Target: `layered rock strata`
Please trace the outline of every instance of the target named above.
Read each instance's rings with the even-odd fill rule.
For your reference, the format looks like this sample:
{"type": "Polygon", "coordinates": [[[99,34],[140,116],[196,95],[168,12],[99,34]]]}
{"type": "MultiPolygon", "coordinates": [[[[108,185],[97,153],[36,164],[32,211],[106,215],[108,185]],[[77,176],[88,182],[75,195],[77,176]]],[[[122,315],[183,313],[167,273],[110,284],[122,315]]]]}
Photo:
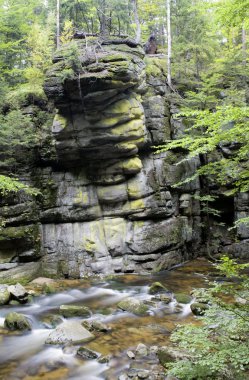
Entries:
{"type": "Polygon", "coordinates": [[[198,249],[201,238],[200,202],[192,197],[199,194],[200,184],[198,178],[178,189],[172,186],[195,172],[200,160],[184,161],[177,165],[183,157],[177,153],[155,154],[153,148],[172,138],[178,126],[171,116],[175,109],[167,86],[164,68],[166,64],[163,57],[145,57],[141,47],[122,43],[104,43],[96,38],[79,40],[63,46],[56,54],[52,68],[48,71],[45,88],[48,98],[53,101],[56,109],[49,145],[40,147],[39,157],[31,176],[31,182],[40,189],[42,196],[36,200],[25,198],[2,204],[0,214],[7,219],[6,227],[1,235],[0,265],[18,266],[27,262],[36,271],[38,267],[47,275],[60,275],[77,278],[94,273],[140,272],[167,269],[193,255],[198,249]]]}

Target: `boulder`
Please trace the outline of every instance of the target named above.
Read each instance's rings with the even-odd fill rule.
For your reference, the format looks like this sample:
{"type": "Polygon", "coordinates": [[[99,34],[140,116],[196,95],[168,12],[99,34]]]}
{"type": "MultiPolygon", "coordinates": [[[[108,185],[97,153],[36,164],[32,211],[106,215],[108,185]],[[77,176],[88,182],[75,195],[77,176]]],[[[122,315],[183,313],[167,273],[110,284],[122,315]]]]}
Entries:
{"type": "Polygon", "coordinates": [[[136,356],[143,357],[147,356],[148,354],[148,350],[145,344],[141,343],[139,343],[136,349],[136,356]]]}
{"type": "Polygon", "coordinates": [[[19,330],[31,330],[32,328],[31,324],[27,318],[27,317],[22,314],[19,314],[15,312],[10,312],[12,313],[7,314],[5,318],[4,325],[4,327],[12,331],[19,330]]]}
{"type": "Polygon", "coordinates": [[[11,298],[19,302],[20,303],[25,303],[28,301],[28,297],[29,295],[27,290],[19,283],[15,284],[17,285],[12,285],[8,287],[8,290],[10,294],[11,298]]]}
{"type": "Polygon", "coordinates": [[[65,321],[54,330],[51,333],[48,337],[45,343],[48,344],[61,344],[74,343],[72,344],[88,342],[94,339],[94,335],[89,332],[88,330],[83,327],[79,321],[73,321],[75,320],[71,321],[65,321]]]}
{"type": "Polygon", "coordinates": [[[82,324],[87,330],[91,331],[104,332],[108,332],[110,330],[107,325],[106,325],[100,321],[94,320],[92,321],[83,321],[82,324]]]}
{"type": "Polygon", "coordinates": [[[133,298],[127,298],[118,303],[118,307],[123,310],[137,315],[146,315],[148,311],[148,306],[146,305],[141,301],[137,299],[133,298]]]}
{"type": "Polygon", "coordinates": [[[79,305],[61,305],[59,309],[60,314],[62,314],[64,318],[77,317],[87,317],[91,315],[91,313],[88,307],[79,305]]]}
{"type": "Polygon", "coordinates": [[[150,294],[154,294],[162,292],[168,292],[167,288],[159,282],[155,282],[150,285],[149,292],[150,294]]]}
{"type": "Polygon", "coordinates": [[[174,296],[176,300],[178,303],[187,304],[191,302],[192,298],[192,297],[186,294],[182,293],[176,293],[174,296]]]}
{"type": "Polygon", "coordinates": [[[195,302],[190,305],[190,306],[192,313],[197,316],[202,316],[204,315],[206,310],[209,308],[208,304],[199,302],[195,302]]]}
{"type": "Polygon", "coordinates": [[[8,286],[6,285],[0,285],[0,306],[7,304],[8,304],[8,303],[10,299],[10,293],[8,289],[8,286]]]}

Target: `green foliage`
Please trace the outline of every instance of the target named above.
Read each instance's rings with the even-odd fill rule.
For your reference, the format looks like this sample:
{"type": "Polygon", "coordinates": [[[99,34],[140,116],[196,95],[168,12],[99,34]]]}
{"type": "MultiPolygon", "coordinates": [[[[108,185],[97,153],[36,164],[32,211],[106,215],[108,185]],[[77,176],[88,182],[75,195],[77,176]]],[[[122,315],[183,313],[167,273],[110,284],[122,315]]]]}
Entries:
{"type": "Polygon", "coordinates": [[[0,175],[0,195],[2,195],[4,196],[10,193],[16,193],[20,191],[24,191],[28,194],[33,195],[38,195],[38,190],[30,187],[28,185],[24,184],[17,179],[8,177],[3,175],[0,175]]]}
{"type": "Polygon", "coordinates": [[[249,342],[248,338],[249,330],[249,284],[248,277],[240,271],[249,266],[249,264],[239,264],[225,256],[217,267],[226,278],[228,280],[236,276],[239,282],[233,282],[213,283],[208,290],[201,289],[196,291],[194,295],[203,302],[208,302],[210,306],[206,311],[204,317],[200,317],[201,325],[195,325],[179,326],[176,331],[172,334],[171,340],[181,349],[186,353],[188,358],[169,365],[169,372],[182,380],[197,380],[201,379],[228,380],[246,380],[248,377],[249,363],[249,342]]]}

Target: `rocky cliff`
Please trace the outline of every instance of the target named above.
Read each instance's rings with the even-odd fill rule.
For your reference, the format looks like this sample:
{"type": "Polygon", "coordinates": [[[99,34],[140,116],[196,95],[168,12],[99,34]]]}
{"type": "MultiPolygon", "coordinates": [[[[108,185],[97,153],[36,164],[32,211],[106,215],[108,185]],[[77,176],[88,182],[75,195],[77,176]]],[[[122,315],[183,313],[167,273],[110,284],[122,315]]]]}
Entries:
{"type": "MultiPolygon", "coordinates": [[[[179,153],[155,154],[153,147],[161,144],[178,134],[183,125],[173,118],[177,110],[173,101],[173,97],[166,84],[165,59],[160,56],[144,56],[144,50],[129,40],[100,41],[95,37],[66,44],[56,53],[53,65],[47,75],[45,90],[49,99],[53,101],[56,110],[51,133],[39,149],[36,159],[26,179],[41,190],[41,196],[34,200],[22,194],[18,198],[2,199],[0,213],[7,223],[1,232],[0,268],[8,271],[1,272],[2,277],[16,276],[21,269],[24,276],[32,276],[39,271],[51,276],[59,275],[76,278],[95,273],[105,273],[157,271],[169,268],[196,254],[200,248],[201,232],[200,203],[192,197],[199,194],[200,183],[197,179],[179,188],[172,187],[176,183],[191,175],[199,164],[199,160],[185,161],[177,165],[183,156],[179,153]]],[[[242,198],[238,203],[240,212],[244,212],[247,205],[242,198]]]]}

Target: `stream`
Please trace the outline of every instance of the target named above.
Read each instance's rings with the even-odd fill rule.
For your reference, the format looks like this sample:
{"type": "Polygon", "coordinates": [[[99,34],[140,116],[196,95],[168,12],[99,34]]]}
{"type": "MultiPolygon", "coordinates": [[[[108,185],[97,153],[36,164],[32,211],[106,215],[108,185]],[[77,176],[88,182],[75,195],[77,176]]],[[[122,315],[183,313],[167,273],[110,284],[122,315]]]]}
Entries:
{"type": "MultiPolygon", "coordinates": [[[[88,280],[64,280],[61,288],[57,288],[55,293],[42,295],[33,298],[31,303],[23,305],[8,305],[0,308],[0,380],[36,380],[40,379],[51,380],[83,380],[118,379],[123,370],[128,367],[130,360],[127,355],[127,350],[135,350],[139,343],[143,343],[149,346],[165,346],[169,340],[170,334],[177,324],[193,322],[197,319],[191,313],[190,304],[178,304],[174,299],[168,304],[161,302],[148,292],[150,283],[159,281],[172,293],[182,293],[189,294],[193,288],[203,287],[207,286],[208,274],[212,269],[211,265],[205,260],[195,260],[173,270],[151,275],[120,275],[103,280],[99,278],[92,278],[88,280]],[[91,316],[84,319],[91,320],[97,320],[106,324],[111,329],[106,333],[98,333],[93,341],[84,344],[62,346],[45,344],[46,340],[54,327],[50,320],[57,318],[61,322],[65,319],[59,315],[59,306],[63,304],[77,304],[89,307],[91,311],[91,316]],[[7,331],[3,326],[5,317],[11,310],[26,315],[32,325],[32,331],[24,333],[7,331]],[[127,297],[132,297],[145,301],[149,308],[148,316],[138,316],[121,310],[117,307],[117,303],[127,297]],[[111,354],[111,359],[108,363],[100,364],[97,359],[91,360],[84,360],[75,354],[80,346],[84,346],[103,356],[111,354]]],[[[73,318],[81,321],[85,318],[73,318]]]]}

